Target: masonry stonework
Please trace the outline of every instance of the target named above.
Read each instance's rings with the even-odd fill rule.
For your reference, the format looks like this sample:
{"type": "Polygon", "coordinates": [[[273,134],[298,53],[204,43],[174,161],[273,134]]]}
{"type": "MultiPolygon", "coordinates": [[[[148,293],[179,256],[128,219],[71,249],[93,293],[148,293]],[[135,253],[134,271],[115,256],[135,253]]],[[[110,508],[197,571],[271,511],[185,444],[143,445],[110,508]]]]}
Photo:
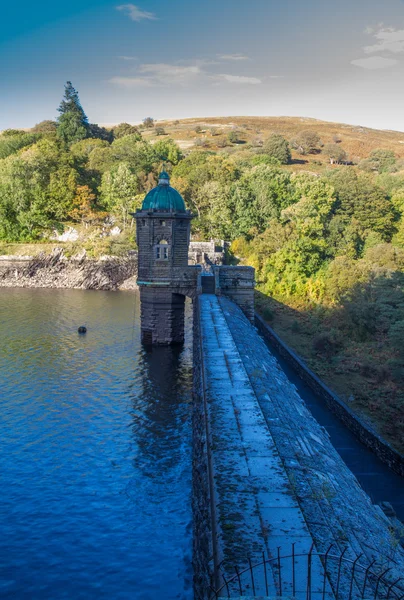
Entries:
{"type": "MultiPolygon", "coordinates": [[[[137,229],[138,261],[138,278],[137,283],[140,291],[141,309],[141,334],[143,343],[150,345],[165,345],[182,343],[184,338],[184,305],[186,296],[194,300],[202,291],[202,265],[189,265],[190,228],[193,215],[186,209],[184,201],[180,194],[169,185],[169,175],[163,171],[159,179],[159,185],[146,195],[141,209],[134,213],[137,229]]],[[[208,279],[212,285],[204,286],[207,293],[227,295],[240,306],[250,320],[254,319],[254,269],[250,267],[236,267],[214,266],[208,254],[215,255],[216,245],[200,243],[200,254],[205,262],[204,283],[208,279]],[[207,278],[206,269],[211,270],[207,278]]]]}

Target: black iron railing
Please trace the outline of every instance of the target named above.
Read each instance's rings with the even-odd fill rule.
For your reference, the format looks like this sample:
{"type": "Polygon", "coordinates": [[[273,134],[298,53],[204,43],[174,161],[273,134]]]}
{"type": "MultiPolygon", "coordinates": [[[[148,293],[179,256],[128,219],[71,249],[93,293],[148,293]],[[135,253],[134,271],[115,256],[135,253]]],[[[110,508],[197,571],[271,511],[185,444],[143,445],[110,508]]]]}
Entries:
{"type": "Polygon", "coordinates": [[[261,560],[248,560],[245,568],[233,567],[234,575],[229,575],[229,568],[221,569],[220,576],[221,585],[218,589],[211,588],[210,599],[263,596],[292,598],[298,600],[404,600],[404,576],[397,578],[390,578],[394,567],[377,568],[375,560],[364,565],[363,554],[358,554],[354,559],[346,557],[347,549],[333,554],[333,544],[323,553],[314,552],[314,544],[308,553],[295,553],[295,544],[292,544],[291,554],[281,556],[279,547],[276,557],[267,558],[264,553],[261,560]]]}

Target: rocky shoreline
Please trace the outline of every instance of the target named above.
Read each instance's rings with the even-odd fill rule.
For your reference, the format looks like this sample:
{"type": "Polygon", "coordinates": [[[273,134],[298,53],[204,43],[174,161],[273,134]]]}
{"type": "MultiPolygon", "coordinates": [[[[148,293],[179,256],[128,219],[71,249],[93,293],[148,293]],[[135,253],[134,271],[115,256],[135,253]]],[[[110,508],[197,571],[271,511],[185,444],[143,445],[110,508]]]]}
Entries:
{"type": "Polygon", "coordinates": [[[50,254],[39,254],[34,257],[0,256],[0,287],[39,288],[56,288],[98,290],[110,291],[115,290],[137,290],[136,278],[137,274],[137,256],[121,257],[103,257],[97,260],[88,258],[85,253],[68,259],[64,254],[63,249],[56,249],[50,254]]]}

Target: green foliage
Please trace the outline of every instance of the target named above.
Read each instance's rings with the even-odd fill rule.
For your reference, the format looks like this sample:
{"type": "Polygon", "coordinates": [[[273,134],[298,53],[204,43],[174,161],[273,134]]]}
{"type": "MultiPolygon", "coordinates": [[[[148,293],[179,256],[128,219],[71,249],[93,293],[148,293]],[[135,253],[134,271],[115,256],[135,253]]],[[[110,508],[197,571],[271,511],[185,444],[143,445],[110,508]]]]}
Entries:
{"type": "Polygon", "coordinates": [[[78,93],[69,81],[65,85],[64,96],[58,109],[60,115],[58,118],[57,135],[66,145],[83,139],[89,135],[90,131],[90,127],[86,116],[79,100],[78,93]]]}
{"type": "Polygon", "coordinates": [[[13,129],[5,129],[7,130],[3,130],[1,134],[4,137],[12,137],[21,135],[25,134],[23,130],[13,129]]]}
{"type": "Polygon", "coordinates": [[[133,135],[138,134],[138,141],[141,141],[142,137],[137,127],[124,122],[112,128],[113,139],[118,139],[125,136],[129,135],[133,135]]]}
{"type": "Polygon", "coordinates": [[[235,144],[239,142],[239,136],[237,131],[234,130],[229,132],[227,138],[229,142],[235,144]]]}
{"type": "Polygon", "coordinates": [[[272,157],[276,159],[282,164],[288,164],[291,160],[291,155],[289,143],[287,141],[284,137],[278,134],[272,134],[264,144],[263,148],[263,152],[272,157]]]}
{"type": "Polygon", "coordinates": [[[129,212],[134,210],[139,206],[140,202],[136,203],[139,192],[139,184],[136,176],[132,174],[130,167],[127,163],[122,163],[115,169],[107,172],[103,175],[100,189],[101,193],[101,201],[107,210],[122,217],[123,225],[125,229],[128,220],[129,212]]]}
{"type": "Polygon", "coordinates": [[[67,145],[76,142],[87,137],[88,133],[88,127],[83,122],[78,113],[74,112],[70,112],[61,115],[58,120],[57,136],[67,145]]]}
{"type": "Polygon", "coordinates": [[[180,149],[178,145],[170,138],[158,141],[153,145],[153,149],[160,160],[162,161],[171,163],[173,165],[177,165],[182,158],[182,154],[180,149]]]}
{"type": "Polygon", "coordinates": [[[94,138],[110,142],[113,140],[113,135],[112,131],[100,126],[96,124],[89,124],[88,129],[88,134],[90,138],[94,138]]]}
{"type": "Polygon", "coordinates": [[[315,152],[319,147],[321,142],[320,137],[315,131],[307,130],[303,130],[292,142],[292,147],[296,149],[301,155],[306,155],[315,152]]]}
{"type": "Polygon", "coordinates": [[[316,354],[318,354],[326,358],[326,360],[330,360],[331,357],[336,354],[339,349],[342,345],[342,341],[340,332],[334,329],[330,329],[332,330],[322,332],[316,335],[313,339],[313,348],[316,354]]]}
{"type": "Polygon", "coordinates": [[[347,155],[345,151],[339,144],[335,143],[330,143],[325,145],[323,149],[323,153],[329,158],[331,164],[340,164],[348,161],[347,155]]]}
{"type": "Polygon", "coordinates": [[[377,149],[372,151],[368,158],[363,160],[358,164],[359,168],[369,172],[373,171],[380,174],[384,173],[393,172],[396,168],[397,160],[395,155],[392,151],[384,149],[377,149]]]}
{"type": "Polygon", "coordinates": [[[40,136],[38,134],[19,132],[16,130],[12,130],[17,132],[10,135],[4,135],[4,131],[0,138],[0,159],[5,158],[15,153],[19,150],[25,147],[29,146],[33,144],[38,140],[40,136]]]}
{"type": "Polygon", "coordinates": [[[56,134],[57,128],[57,123],[56,121],[48,120],[44,120],[34,126],[31,130],[32,133],[51,134],[56,134]]]}
{"type": "Polygon", "coordinates": [[[112,143],[111,148],[113,158],[116,163],[123,161],[127,163],[133,171],[142,171],[146,173],[153,171],[154,166],[158,159],[157,155],[153,147],[145,141],[138,141],[138,134],[131,134],[116,140],[112,143]]]}

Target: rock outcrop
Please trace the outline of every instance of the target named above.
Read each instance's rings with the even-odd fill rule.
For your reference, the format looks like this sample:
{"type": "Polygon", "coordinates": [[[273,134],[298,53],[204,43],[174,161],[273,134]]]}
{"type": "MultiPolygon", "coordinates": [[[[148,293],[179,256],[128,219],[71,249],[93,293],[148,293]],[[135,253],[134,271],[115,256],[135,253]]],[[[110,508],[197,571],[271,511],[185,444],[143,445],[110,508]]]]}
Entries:
{"type": "Polygon", "coordinates": [[[137,289],[136,281],[137,269],[137,256],[123,257],[103,257],[99,260],[87,258],[85,252],[70,259],[66,258],[62,249],[56,249],[48,255],[42,253],[32,258],[28,257],[1,257],[0,264],[0,287],[16,287],[31,288],[35,287],[54,288],[68,288],[102,290],[137,289]]]}

